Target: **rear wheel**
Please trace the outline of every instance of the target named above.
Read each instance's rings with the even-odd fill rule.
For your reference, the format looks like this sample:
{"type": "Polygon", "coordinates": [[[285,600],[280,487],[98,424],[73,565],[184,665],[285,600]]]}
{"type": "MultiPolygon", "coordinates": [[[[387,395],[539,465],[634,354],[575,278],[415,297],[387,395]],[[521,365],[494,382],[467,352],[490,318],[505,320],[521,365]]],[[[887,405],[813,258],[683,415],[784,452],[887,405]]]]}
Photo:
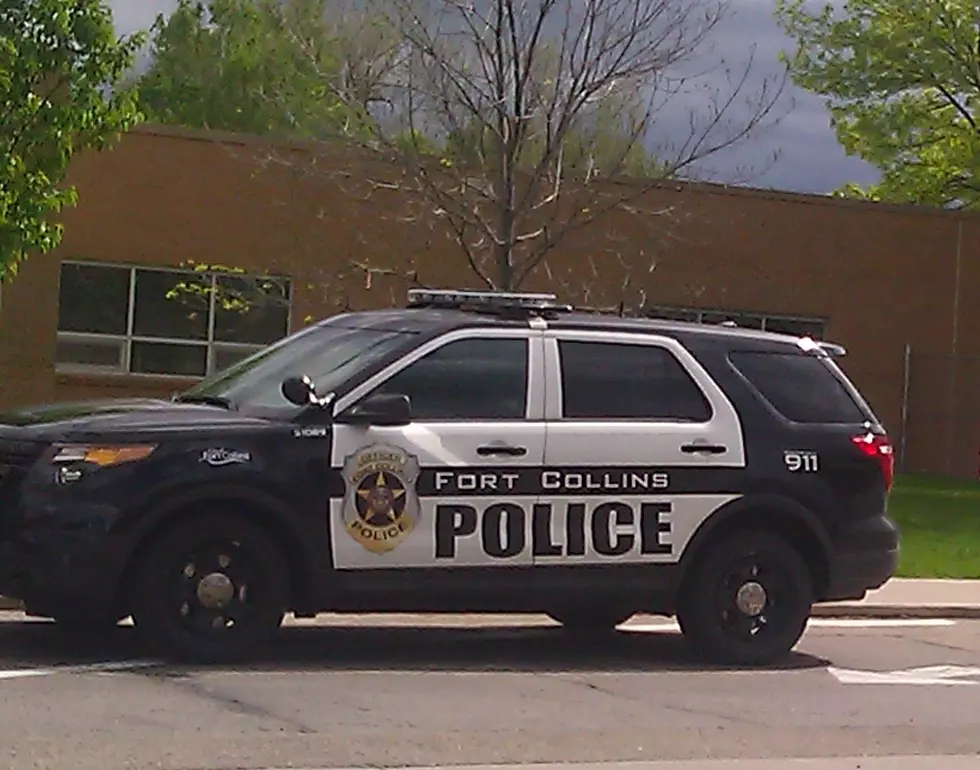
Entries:
{"type": "Polygon", "coordinates": [[[281,624],[288,599],[288,573],[284,558],[276,544],[264,530],[240,518],[227,515],[210,515],[177,525],[150,547],[137,576],[131,605],[135,625],[146,641],[162,655],[192,662],[232,662],[253,654],[272,637],[281,624]]]}
{"type": "Polygon", "coordinates": [[[813,602],[812,578],[806,563],[797,550],[780,536],[760,532],[733,535],[710,544],[691,567],[678,598],[677,618],[684,636],[697,653],[714,663],[758,666],[772,664],[789,654],[805,630],[813,602]]]}
{"type": "Polygon", "coordinates": [[[589,606],[557,609],[549,612],[549,617],[558,622],[568,631],[576,633],[592,633],[610,631],[630,618],[635,613],[613,607],[589,606]]]}

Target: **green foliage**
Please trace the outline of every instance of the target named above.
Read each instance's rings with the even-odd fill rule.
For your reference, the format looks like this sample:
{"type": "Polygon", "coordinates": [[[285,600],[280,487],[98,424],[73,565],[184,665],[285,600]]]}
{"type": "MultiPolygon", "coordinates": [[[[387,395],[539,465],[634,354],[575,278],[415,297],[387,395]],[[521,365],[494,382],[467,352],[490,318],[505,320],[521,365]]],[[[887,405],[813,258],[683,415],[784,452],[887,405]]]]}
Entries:
{"type": "Polygon", "coordinates": [[[102,149],[112,136],[131,127],[140,117],[131,93],[117,89],[143,39],[139,35],[117,40],[108,7],[100,0],[20,0],[0,4],[0,281],[15,275],[19,263],[33,251],[45,252],[59,244],[62,227],[51,218],[65,207],[76,203],[76,190],[63,184],[68,165],[74,154],[86,148],[102,149]]]}
{"type": "Polygon", "coordinates": [[[140,104],[150,121],[191,127],[320,139],[348,130],[361,119],[360,112],[339,97],[334,87],[342,66],[336,37],[326,23],[327,0],[212,0],[208,3],[180,0],[176,11],[168,17],[159,16],[152,30],[152,65],[139,82],[140,104]]]}
{"type": "Polygon", "coordinates": [[[778,0],[776,16],[784,30],[796,40],[798,48],[788,60],[794,80],[801,86],[828,98],[838,140],[849,154],[856,155],[881,169],[882,182],[865,191],[852,185],[840,190],[839,194],[881,200],[948,206],[980,204],[980,51],[978,47],[978,9],[975,0],[850,0],[839,10],[829,5],[817,12],[806,9],[804,0],[778,0]]]}

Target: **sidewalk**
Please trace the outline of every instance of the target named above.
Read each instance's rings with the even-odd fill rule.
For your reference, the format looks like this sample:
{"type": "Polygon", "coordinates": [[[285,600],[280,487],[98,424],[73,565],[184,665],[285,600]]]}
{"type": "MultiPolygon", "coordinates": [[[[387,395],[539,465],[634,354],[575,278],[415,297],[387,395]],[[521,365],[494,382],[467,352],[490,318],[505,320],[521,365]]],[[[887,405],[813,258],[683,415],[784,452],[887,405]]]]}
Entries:
{"type": "MultiPolygon", "coordinates": [[[[824,604],[814,607],[813,617],[836,618],[952,618],[980,619],[980,580],[920,580],[895,578],[880,589],[872,592],[862,601],[824,604]]],[[[0,596],[0,611],[21,609],[19,604],[0,596]]]]}
{"type": "Polygon", "coordinates": [[[880,589],[870,592],[864,600],[853,602],[844,602],[819,605],[814,608],[813,615],[817,617],[938,618],[980,618],[980,580],[921,580],[896,578],[891,580],[880,589]]]}

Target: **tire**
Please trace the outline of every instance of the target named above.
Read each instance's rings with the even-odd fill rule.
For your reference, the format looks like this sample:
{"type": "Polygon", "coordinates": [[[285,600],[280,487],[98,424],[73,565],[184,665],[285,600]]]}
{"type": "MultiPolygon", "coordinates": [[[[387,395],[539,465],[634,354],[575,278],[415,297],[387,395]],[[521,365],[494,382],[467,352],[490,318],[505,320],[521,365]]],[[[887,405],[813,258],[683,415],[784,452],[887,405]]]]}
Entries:
{"type": "Polygon", "coordinates": [[[550,611],[548,615],[570,632],[579,633],[591,633],[611,631],[634,615],[634,611],[626,611],[612,607],[587,607],[567,608],[550,611]]]}
{"type": "Polygon", "coordinates": [[[152,649],[164,657],[190,663],[229,663],[243,660],[256,653],[270,641],[281,625],[289,595],[288,571],[284,557],[271,537],[262,529],[240,518],[228,515],[208,515],[178,524],[150,546],[135,580],[131,604],[134,623],[139,633],[152,649]]]}
{"type": "Polygon", "coordinates": [[[757,666],[771,665],[788,656],[805,631],[813,603],[813,582],[809,568],[797,550],[781,537],[769,533],[757,532],[729,536],[708,545],[691,566],[678,596],[677,619],[686,640],[697,654],[711,662],[724,665],[757,666]],[[741,589],[745,589],[740,606],[738,598],[741,589]],[[752,598],[762,607],[751,607],[752,598]]]}

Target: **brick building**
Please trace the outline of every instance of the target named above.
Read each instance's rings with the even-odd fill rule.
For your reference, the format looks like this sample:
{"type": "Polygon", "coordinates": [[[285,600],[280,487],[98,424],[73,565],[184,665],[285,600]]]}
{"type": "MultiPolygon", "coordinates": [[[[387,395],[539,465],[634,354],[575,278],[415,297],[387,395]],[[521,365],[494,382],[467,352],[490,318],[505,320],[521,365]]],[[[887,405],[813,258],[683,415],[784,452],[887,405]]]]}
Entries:
{"type": "MultiPolygon", "coordinates": [[[[310,147],[279,147],[274,155],[257,139],[144,126],[129,134],[110,152],[82,156],[72,166],[71,181],[79,187],[80,205],[65,213],[66,237],[57,252],[30,260],[13,283],[3,288],[0,311],[0,406],[127,395],[166,396],[289,331],[344,306],[369,307],[403,301],[406,275],[414,269],[427,285],[478,286],[450,239],[422,220],[379,215],[398,206],[390,192],[364,198],[327,173],[311,174],[310,147]],[[192,263],[228,265],[268,277],[268,302],[242,316],[195,282],[216,280],[231,297],[241,277],[173,272],[192,263]],[[189,283],[176,302],[166,296],[176,285],[189,283]]],[[[980,217],[971,214],[840,201],[829,198],[708,185],[684,185],[647,193],[647,209],[674,214],[655,228],[637,228],[632,218],[609,218],[578,233],[550,257],[550,270],[538,269],[525,288],[590,287],[590,296],[613,299],[626,274],[657,313],[709,322],[730,319],[744,325],[818,335],[844,344],[849,352],[844,364],[902,446],[900,461],[905,470],[976,476],[980,431],[980,335],[980,217]]]]}

